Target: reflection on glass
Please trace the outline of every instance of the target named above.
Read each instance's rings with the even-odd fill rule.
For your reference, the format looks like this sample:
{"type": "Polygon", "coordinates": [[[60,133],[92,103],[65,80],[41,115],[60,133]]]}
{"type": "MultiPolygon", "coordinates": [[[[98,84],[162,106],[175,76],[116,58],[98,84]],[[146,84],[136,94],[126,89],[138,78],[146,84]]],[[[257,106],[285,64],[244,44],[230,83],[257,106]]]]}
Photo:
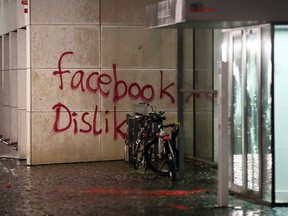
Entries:
{"type": "MultiPolygon", "coordinates": [[[[271,120],[272,116],[272,70],[271,55],[272,51],[271,44],[271,28],[269,24],[258,28],[248,29],[245,34],[235,33],[232,39],[232,108],[231,116],[232,152],[233,165],[232,176],[233,190],[239,193],[248,193],[250,195],[252,191],[255,196],[260,197],[265,201],[272,202],[272,156],[271,152],[272,138],[271,120]]],[[[288,82],[285,82],[286,87],[288,82]]]]}
{"type": "Polygon", "coordinates": [[[272,201],[272,165],[271,144],[272,140],[271,125],[271,112],[272,100],[271,96],[272,74],[271,51],[271,29],[270,25],[268,26],[262,27],[261,32],[262,30],[262,40],[261,45],[262,43],[261,68],[261,85],[262,83],[261,92],[261,109],[262,111],[261,116],[262,124],[261,122],[262,150],[262,156],[264,159],[262,164],[263,170],[262,180],[263,182],[263,200],[270,202],[272,201]]]}
{"type": "Polygon", "coordinates": [[[258,87],[258,66],[259,44],[259,36],[251,31],[247,34],[246,41],[247,39],[246,52],[246,88],[246,120],[247,152],[247,187],[252,190],[259,191],[259,154],[258,127],[259,123],[258,116],[258,102],[259,98],[258,87]]]}
{"type": "Polygon", "coordinates": [[[242,156],[243,152],[242,151],[242,127],[243,123],[242,119],[243,115],[243,101],[242,97],[243,93],[242,70],[242,39],[241,35],[233,36],[233,79],[233,95],[232,99],[233,107],[233,115],[232,113],[233,121],[232,123],[233,133],[233,183],[236,185],[242,186],[243,182],[243,175],[242,156]]]}

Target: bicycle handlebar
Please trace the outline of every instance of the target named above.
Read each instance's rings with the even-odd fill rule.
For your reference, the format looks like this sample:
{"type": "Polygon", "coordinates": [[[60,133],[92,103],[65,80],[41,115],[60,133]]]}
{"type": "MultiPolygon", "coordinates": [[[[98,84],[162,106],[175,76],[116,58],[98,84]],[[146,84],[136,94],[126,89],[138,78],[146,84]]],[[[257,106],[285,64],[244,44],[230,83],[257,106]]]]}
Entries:
{"type": "Polygon", "coordinates": [[[162,124],[165,119],[166,121],[166,117],[162,115],[166,114],[165,113],[165,111],[158,111],[157,113],[156,108],[156,107],[148,103],[138,103],[141,105],[145,105],[150,107],[151,108],[151,112],[147,115],[146,115],[139,113],[135,113],[135,115],[137,115],[141,117],[141,118],[144,117],[148,117],[151,121],[155,122],[160,123],[162,124]]]}

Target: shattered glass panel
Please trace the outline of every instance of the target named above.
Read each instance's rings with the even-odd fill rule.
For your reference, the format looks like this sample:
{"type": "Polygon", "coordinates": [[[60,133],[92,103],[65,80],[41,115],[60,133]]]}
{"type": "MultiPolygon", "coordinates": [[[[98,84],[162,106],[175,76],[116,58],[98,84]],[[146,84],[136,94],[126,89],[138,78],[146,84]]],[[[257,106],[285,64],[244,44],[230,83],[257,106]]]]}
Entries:
{"type": "Polygon", "coordinates": [[[271,41],[271,25],[265,26],[261,28],[262,34],[262,40],[261,45],[262,43],[261,70],[261,86],[262,84],[261,93],[261,111],[262,109],[261,118],[262,122],[261,127],[262,133],[261,131],[262,141],[262,156],[263,158],[262,163],[263,171],[262,180],[263,200],[270,202],[272,202],[272,156],[271,152],[272,136],[271,122],[272,114],[271,107],[272,109],[272,94],[271,90],[272,84],[272,69],[271,54],[272,50],[271,41]]]}
{"type": "Polygon", "coordinates": [[[246,126],[247,148],[247,188],[255,191],[259,191],[259,171],[260,167],[259,158],[259,142],[258,138],[259,122],[258,115],[259,117],[258,99],[259,101],[259,62],[258,58],[260,54],[260,41],[259,32],[250,30],[246,37],[247,42],[246,47],[246,103],[246,126]]]}
{"type": "Polygon", "coordinates": [[[242,144],[243,140],[242,136],[243,120],[243,97],[242,99],[243,91],[243,85],[242,78],[243,80],[242,69],[242,35],[237,35],[233,37],[233,75],[232,79],[233,85],[233,95],[232,99],[233,107],[233,120],[232,124],[233,132],[233,171],[233,182],[235,185],[242,186],[243,182],[243,164],[242,166],[243,161],[242,159],[243,155],[242,144]]]}

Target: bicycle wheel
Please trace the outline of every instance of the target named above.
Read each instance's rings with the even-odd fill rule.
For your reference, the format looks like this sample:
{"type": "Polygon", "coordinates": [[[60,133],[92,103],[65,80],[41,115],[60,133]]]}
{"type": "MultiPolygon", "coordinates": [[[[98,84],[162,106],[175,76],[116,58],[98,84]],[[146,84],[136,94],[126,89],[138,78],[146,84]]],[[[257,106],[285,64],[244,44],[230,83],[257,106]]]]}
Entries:
{"type": "Polygon", "coordinates": [[[171,178],[172,178],[173,181],[176,180],[176,163],[174,159],[169,159],[169,167],[170,173],[169,173],[171,178]]]}
{"type": "Polygon", "coordinates": [[[171,171],[172,168],[175,172],[175,164],[171,161],[170,161],[168,156],[164,151],[163,153],[163,149],[159,149],[157,140],[153,140],[149,142],[148,142],[146,146],[145,147],[145,160],[147,164],[147,167],[153,171],[156,175],[170,177],[170,176],[173,177],[171,171]],[[173,167],[174,164],[174,169],[173,167]]]}

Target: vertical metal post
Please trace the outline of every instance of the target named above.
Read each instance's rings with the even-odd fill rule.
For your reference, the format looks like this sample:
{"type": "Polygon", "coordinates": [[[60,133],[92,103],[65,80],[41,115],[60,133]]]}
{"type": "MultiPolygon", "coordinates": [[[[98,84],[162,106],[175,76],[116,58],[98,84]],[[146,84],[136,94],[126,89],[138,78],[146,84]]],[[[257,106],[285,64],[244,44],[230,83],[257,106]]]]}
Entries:
{"type": "Polygon", "coordinates": [[[228,200],[229,196],[228,181],[229,159],[228,133],[228,62],[222,62],[222,64],[219,64],[219,79],[218,102],[218,110],[219,108],[218,115],[218,140],[219,138],[218,146],[219,144],[218,151],[218,159],[219,157],[218,166],[218,207],[228,207],[228,200]]]}
{"type": "Polygon", "coordinates": [[[183,30],[181,29],[177,29],[177,63],[178,73],[177,78],[178,86],[178,121],[180,122],[178,138],[179,145],[179,149],[178,162],[179,162],[178,167],[179,165],[178,178],[181,180],[185,179],[184,178],[184,145],[185,147],[184,140],[184,125],[183,127],[184,121],[184,115],[183,110],[184,110],[183,106],[184,102],[184,93],[180,91],[179,90],[184,88],[183,87],[184,78],[183,65],[183,54],[184,50],[183,45],[183,30]]]}

